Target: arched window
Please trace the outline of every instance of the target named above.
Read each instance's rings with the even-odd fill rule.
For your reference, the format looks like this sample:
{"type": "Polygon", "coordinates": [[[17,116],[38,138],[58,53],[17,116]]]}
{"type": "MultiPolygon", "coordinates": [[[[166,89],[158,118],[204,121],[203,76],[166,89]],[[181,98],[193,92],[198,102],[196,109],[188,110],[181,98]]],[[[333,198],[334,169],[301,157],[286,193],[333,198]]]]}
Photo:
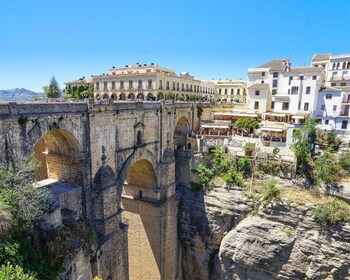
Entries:
{"type": "Polygon", "coordinates": [[[139,130],[137,133],[137,145],[141,145],[142,143],[142,132],[139,130]]]}
{"type": "Polygon", "coordinates": [[[347,69],[350,69],[350,62],[348,62],[347,65],[347,69]]]}
{"type": "Polygon", "coordinates": [[[337,68],[336,67],[336,64],[334,62],[332,68],[333,69],[337,68]]]}
{"type": "Polygon", "coordinates": [[[337,64],[337,69],[339,69],[340,65],[339,61],[337,64]]]}
{"type": "Polygon", "coordinates": [[[343,62],[342,69],[346,69],[346,62],[343,62]]]}

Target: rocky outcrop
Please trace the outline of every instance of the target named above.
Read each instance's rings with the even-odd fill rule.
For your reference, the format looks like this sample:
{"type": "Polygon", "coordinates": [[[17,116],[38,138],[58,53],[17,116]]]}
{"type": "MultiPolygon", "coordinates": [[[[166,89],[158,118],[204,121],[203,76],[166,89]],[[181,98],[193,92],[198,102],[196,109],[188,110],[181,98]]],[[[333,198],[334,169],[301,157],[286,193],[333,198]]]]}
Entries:
{"type": "Polygon", "coordinates": [[[179,227],[183,280],[192,279],[196,280],[217,279],[227,280],[236,279],[244,280],[271,279],[349,279],[350,269],[350,224],[335,227],[319,225],[313,218],[313,205],[306,205],[303,209],[292,207],[281,199],[263,208],[254,216],[248,214],[252,208],[252,204],[243,194],[240,188],[229,189],[223,183],[221,186],[213,188],[206,192],[193,192],[187,188],[181,188],[183,195],[179,211],[179,227]]]}
{"type": "Polygon", "coordinates": [[[257,216],[251,216],[245,219],[224,237],[219,252],[221,279],[330,279],[349,279],[350,265],[350,225],[339,227],[322,227],[313,219],[312,206],[303,211],[294,208],[282,201],[278,201],[261,210],[257,216]]]}

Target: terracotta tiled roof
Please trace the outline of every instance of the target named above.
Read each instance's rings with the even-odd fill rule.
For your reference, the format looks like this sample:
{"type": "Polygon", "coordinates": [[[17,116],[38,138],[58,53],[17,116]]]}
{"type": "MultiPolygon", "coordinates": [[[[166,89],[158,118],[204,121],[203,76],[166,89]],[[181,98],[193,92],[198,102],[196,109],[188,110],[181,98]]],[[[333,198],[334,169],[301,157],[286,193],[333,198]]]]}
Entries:
{"type": "Polygon", "coordinates": [[[270,68],[272,70],[284,70],[289,63],[289,60],[285,58],[283,59],[276,59],[262,65],[258,66],[258,68],[270,68]]]}

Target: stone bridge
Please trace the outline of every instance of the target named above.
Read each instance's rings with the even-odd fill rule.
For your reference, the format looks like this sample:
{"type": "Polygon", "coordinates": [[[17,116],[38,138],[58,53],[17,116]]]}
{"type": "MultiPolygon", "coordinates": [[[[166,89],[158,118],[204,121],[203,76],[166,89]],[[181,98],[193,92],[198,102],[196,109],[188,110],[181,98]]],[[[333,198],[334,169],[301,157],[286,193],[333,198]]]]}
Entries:
{"type": "MultiPolygon", "coordinates": [[[[88,220],[96,231],[99,245],[97,256],[88,270],[83,263],[76,263],[75,271],[76,278],[89,279],[94,275],[100,275],[104,279],[162,279],[166,280],[178,279],[179,254],[177,241],[177,212],[179,197],[176,191],[176,168],[174,150],[187,148],[187,135],[198,126],[196,107],[193,103],[183,103],[167,104],[163,102],[118,102],[96,105],[92,102],[80,103],[34,103],[0,103],[0,162],[15,159],[21,155],[33,155],[40,163],[37,172],[41,184],[49,187],[54,192],[61,194],[59,218],[83,217],[88,220]]],[[[91,262],[88,258],[80,262],[91,262]]],[[[51,226],[56,225],[51,220],[51,226]]]]}

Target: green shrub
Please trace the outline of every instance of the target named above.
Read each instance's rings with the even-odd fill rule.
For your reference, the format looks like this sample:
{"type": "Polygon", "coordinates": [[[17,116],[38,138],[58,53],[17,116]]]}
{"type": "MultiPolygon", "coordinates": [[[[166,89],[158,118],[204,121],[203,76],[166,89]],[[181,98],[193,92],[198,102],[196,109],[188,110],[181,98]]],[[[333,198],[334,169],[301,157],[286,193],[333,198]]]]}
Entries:
{"type": "Polygon", "coordinates": [[[228,173],[224,173],[223,172],[222,177],[226,183],[233,185],[240,186],[242,185],[242,179],[234,169],[232,169],[227,172],[228,173]]]}
{"type": "Polygon", "coordinates": [[[25,271],[31,271],[32,274],[40,279],[45,280],[55,279],[57,271],[52,267],[48,263],[48,259],[46,258],[37,250],[24,238],[18,239],[7,239],[0,243],[0,265],[4,265],[9,263],[15,266],[17,265],[21,267],[25,271]]]}
{"type": "Polygon", "coordinates": [[[0,279],[3,280],[34,280],[38,279],[36,278],[32,275],[29,273],[25,273],[21,267],[17,265],[15,266],[9,263],[5,264],[7,265],[2,265],[0,269],[0,279]]]}
{"type": "Polygon", "coordinates": [[[215,175],[214,171],[210,169],[205,167],[203,164],[199,164],[196,171],[197,171],[199,180],[202,185],[204,185],[208,183],[214,176],[215,175]]]}
{"type": "Polygon", "coordinates": [[[241,158],[240,158],[237,163],[237,170],[238,172],[242,172],[244,176],[247,176],[251,171],[251,167],[250,162],[251,164],[249,157],[245,156],[241,158]]]}
{"type": "Polygon", "coordinates": [[[350,171],[350,153],[344,153],[346,154],[342,154],[340,158],[340,164],[342,168],[346,171],[350,171]]]}
{"type": "Polygon", "coordinates": [[[277,181],[275,180],[271,180],[267,181],[261,191],[262,194],[265,199],[269,201],[276,198],[280,197],[281,193],[281,190],[275,185],[277,185],[277,181]]]}
{"type": "Polygon", "coordinates": [[[322,224],[333,225],[341,224],[350,222],[350,205],[347,203],[338,199],[332,199],[332,200],[321,205],[314,210],[314,216],[316,220],[317,221],[322,224]]]}
{"type": "Polygon", "coordinates": [[[280,148],[276,147],[273,149],[273,154],[276,155],[280,152],[280,148]]]}

